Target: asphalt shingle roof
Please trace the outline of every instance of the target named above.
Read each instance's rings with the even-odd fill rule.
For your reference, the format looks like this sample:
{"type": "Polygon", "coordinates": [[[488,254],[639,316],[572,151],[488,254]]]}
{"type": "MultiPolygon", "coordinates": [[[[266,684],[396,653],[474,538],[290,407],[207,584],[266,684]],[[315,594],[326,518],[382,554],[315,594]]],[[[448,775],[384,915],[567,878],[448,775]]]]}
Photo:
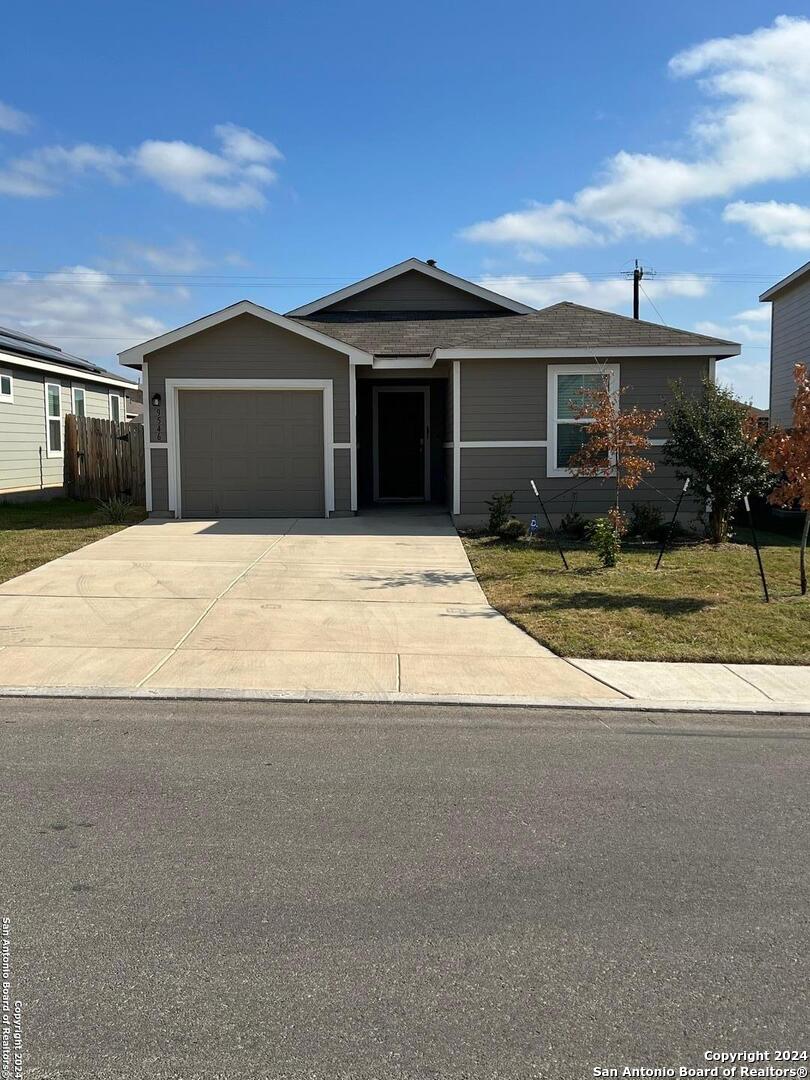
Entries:
{"type": "Polygon", "coordinates": [[[454,315],[443,312],[434,315],[423,312],[355,312],[335,313],[315,319],[295,317],[304,325],[371,353],[382,356],[428,356],[435,347],[501,348],[568,348],[697,346],[702,344],[722,354],[724,346],[737,344],[725,340],[605,312],[568,302],[562,302],[529,314],[498,315],[461,313],[454,315]]]}

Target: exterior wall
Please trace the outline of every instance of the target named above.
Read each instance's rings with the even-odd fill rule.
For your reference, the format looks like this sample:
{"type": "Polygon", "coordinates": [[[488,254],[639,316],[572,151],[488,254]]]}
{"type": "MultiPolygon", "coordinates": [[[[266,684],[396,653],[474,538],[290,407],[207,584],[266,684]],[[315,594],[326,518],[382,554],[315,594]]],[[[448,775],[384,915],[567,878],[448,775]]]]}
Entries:
{"type": "MultiPolygon", "coordinates": [[[[149,406],[149,435],[151,444],[165,443],[167,438],[165,414],[166,397],[165,382],[166,378],[255,379],[331,379],[333,383],[334,421],[334,443],[350,442],[349,391],[350,366],[348,357],[253,316],[244,314],[147,355],[149,406]],[[150,402],[155,392],[161,395],[161,406],[156,409],[150,402]]],[[[164,447],[151,449],[152,487],[152,512],[168,513],[168,450],[164,447]]],[[[350,451],[335,449],[335,513],[350,511],[350,482],[343,459],[348,460],[350,451]]]]}
{"type": "Polygon", "coordinates": [[[512,313],[495,304],[415,271],[410,271],[325,308],[319,314],[347,311],[464,311],[477,312],[484,311],[503,315],[512,313]]]}
{"type": "Polygon", "coordinates": [[[85,390],[86,416],[109,417],[109,392],[107,387],[73,378],[68,374],[58,375],[15,366],[6,359],[0,359],[0,369],[11,371],[13,379],[13,402],[0,400],[0,496],[13,495],[29,497],[43,493],[53,496],[63,494],[63,479],[64,459],[62,455],[49,457],[47,453],[46,428],[45,384],[58,383],[61,388],[62,417],[73,412],[72,387],[77,386],[85,390]]]}
{"type": "MultiPolygon", "coordinates": [[[[496,444],[521,441],[543,443],[548,440],[547,421],[548,366],[556,361],[528,360],[494,361],[469,360],[460,362],[461,410],[461,483],[457,519],[462,524],[474,524],[487,517],[486,501],[496,492],[515,490],[514,512],[525,519],[540,510],[529,484],[534,479],[554,518],[575,509],[586,516],[604,513],[612,502],[611,483],[597,478],[580,484],[573,476],[547,477],[547,450],[545,446],[516,447],[496,444]],[[494,444],[486,447],[463,446],[473,441],[494,444]]],[[[628,388],[622,402],[644,408],[659,408],[672,397],[671,382],[680,381],[686,389],[698,392],[703,378],[709,374],[709,358],[617,359],[620,386],[628,388]]],[[[625,504],[654,502],[665,511],[682,487],[670,468],[662,464],[660,448],[653,447],[649,455],[656,463],[656,470],[648,479],[658,492],[646,484],[622,495],[625,504]]],[[[662,420],[650,434],[653,439],[666,439],[666,427],[662,420]]],[[[689,518],[697,512],[697,504],[684,504],[683,513],[689,518]]]]}
{"type": "Polygon", "coordinates": [[[788,427],[793,420],[791,404],[795,391],[793,368],[796,363],[810,363],[810,277],[805,277],[776,297],[772,302],[770,406],[770,423],[788,427]]]}

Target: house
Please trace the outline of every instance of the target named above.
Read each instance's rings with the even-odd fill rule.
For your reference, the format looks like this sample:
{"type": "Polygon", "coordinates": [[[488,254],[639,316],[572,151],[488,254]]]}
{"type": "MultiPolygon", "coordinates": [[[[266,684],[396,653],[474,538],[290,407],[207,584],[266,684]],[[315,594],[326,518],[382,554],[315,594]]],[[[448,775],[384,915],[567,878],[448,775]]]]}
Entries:
{"type": "Polygon", "coordinates": [[[84,360],[64,352],[57,347],[17,331],[0,327],[0,499],[21,499],[59,496],[63,492],[64,418],[67,413],[123,420],[125,395],[134,384],[84,360]]]}
{"type": "Polygon", "coordinates": [[[126,391],[125,398],[125,408],[126,420],[129,422],[142,424],[143,420],[143,394],[141,386],[133,386],[126,391]]]}
{"type": "MultiPolygon", "coordinates": [[[[588,480],[573,492],[568,460],[585,435],[569,404],[576,393],[608,376],[612,387],[630,387],[625,400],[646,407],[661,406],[677,378],[697,392],[718,359],[740,353],[738,344],[562,302],[538,311],[413,258],[282,315],[245,300],[119,354],[122,364],[144,370],[148,505],[152,513],[175,516],[323,516],[349,514],[375,504],[432,502],[447,506],[458,524],[480,523],[493,492],[515,490],[514,511],[525,517],[538,509],[529,485],[534,478],[557,517],[575,508],[583,514],[603,513],[611,495],[601,479],[588,480]]],[[[662,467],[633,500],[667,504],[680,488],[672,471],[662,467]]],[[[654,432],[657,456],[667,433],[662,425],[654,432]]]]}
{"type": "Polygon", "coordinates": [[[772,306],[771,329],[770,407],[770,423],[788,428],[792,421],[792,401],[795,393],[794,366],[798,363],[810,364],[810,261],[778,282],[760,295],[760,302],[770,302],[772,306]]]}

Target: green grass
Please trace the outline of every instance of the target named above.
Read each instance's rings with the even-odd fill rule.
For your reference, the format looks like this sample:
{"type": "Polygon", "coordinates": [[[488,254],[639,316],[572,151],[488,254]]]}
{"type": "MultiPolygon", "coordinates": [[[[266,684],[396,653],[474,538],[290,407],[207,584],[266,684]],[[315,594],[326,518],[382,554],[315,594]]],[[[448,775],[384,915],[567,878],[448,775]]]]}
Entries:
{"type": "Polygon", "coordinates": [[[463,538],[471,563],[491,604],[547,647],[564,656],[612,659],[722,662],[810,663],[810,597],[799,596],[797,544],[788,537],[768,533],[758,535],[772,599],[771,604],[764,604],[754,549],[744,543],[682,546],[666,554],[660,570],[655,572],[656,547],[627,547],[614,570],[600,567],[592,550],[582,545],[564,545],[571,570],[564,571],[558,554],[547,540],[504,543],[490,538],[463,538]]]}
{"type": "MultiPolygon", "coordinates": [[[[104,515],[95,503],[65,499],[24,503],[0,503],[0,582],[6,581],[54,559],[121,530],[126,525],[105,523],[104,515]]],[[[129,515],[128,525],[142,520],[146,511],[141,507],[133,507],[129,515]]]]}

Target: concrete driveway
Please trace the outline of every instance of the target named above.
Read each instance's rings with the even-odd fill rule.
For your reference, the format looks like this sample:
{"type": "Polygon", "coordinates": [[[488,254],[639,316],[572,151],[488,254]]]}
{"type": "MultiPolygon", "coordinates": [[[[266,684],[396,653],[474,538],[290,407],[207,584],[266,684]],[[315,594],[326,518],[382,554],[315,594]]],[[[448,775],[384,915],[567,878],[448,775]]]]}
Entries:
{"type": "Polygon", "coordinates": [[[181,521],[149,520],[79,550],[0,586],[0,686],[256,690],[538,697],[587,701],[619,699],[623,696],[542,647],[488,606],[449,517],[416,512],[367,515],[344,519],[181,521]]]}

